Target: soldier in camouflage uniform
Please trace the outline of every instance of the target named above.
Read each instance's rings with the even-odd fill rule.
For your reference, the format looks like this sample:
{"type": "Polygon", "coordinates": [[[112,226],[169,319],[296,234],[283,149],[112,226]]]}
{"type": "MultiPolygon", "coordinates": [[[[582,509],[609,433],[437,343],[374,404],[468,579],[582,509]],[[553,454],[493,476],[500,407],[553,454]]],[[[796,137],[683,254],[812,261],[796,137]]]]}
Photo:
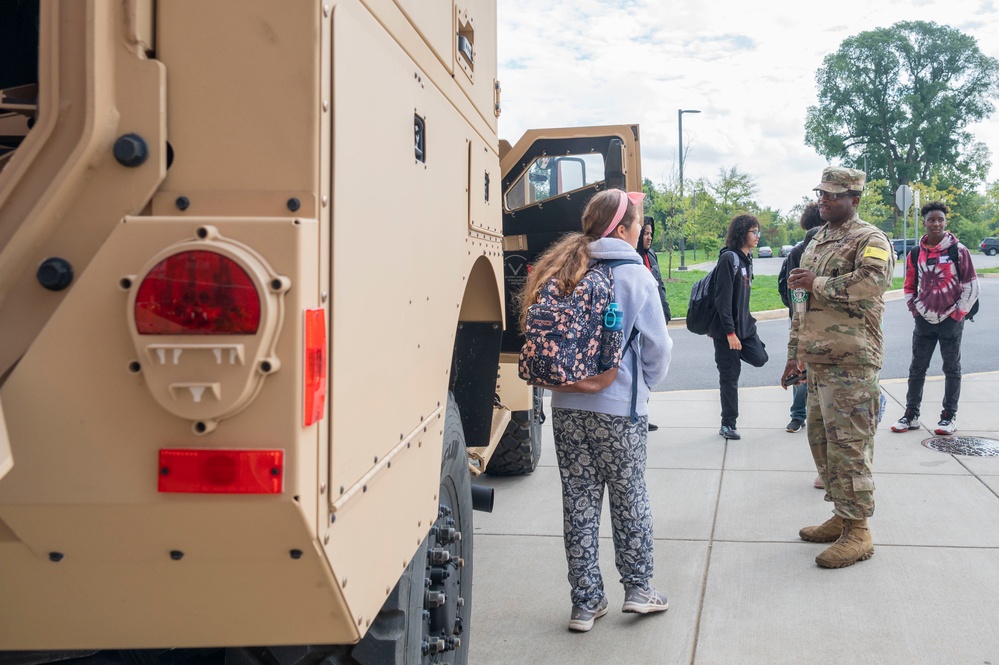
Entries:
{"type": "Polygon", "coordinates": [[[841,568],[871,557],[874,550],[867,521],[874,511],[874,485],[871,469],[879,403],[878,378],[883,359],[882,316],[884,308],[883,294],[890,286],[894,268],[894,253],[885,233],[858,218],[857,208],[867,175],[863,171],[832,166],[823,171],[821,183],[815,187],[824,223],[801,257],[800,266],[788,275],[788,288],[808,291],[805,311],[797,311],[792,319],[787,362],[781,381],[802,370],[807,370],[807,434],[811,451],[826,488],[825,500],[834,503],[834,516],[822,525],[802,528],[800,538],[813,542],[836,542],[815,559],[819,567],[841,568]]]}

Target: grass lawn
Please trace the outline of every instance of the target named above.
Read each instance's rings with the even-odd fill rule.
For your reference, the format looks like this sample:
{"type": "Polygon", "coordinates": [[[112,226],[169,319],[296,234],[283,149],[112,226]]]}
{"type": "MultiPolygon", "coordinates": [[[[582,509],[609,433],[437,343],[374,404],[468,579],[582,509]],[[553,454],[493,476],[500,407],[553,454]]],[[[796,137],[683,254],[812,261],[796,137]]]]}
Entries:
{"type": "MultiPolygon", "coordinates": [[[[706,275],[705,271],[690,270],[681,272],[673,269],[672,279],[663,278],[671,313],[674,318],[685,318],[691,290],[694,284],[706,275]]],[[[750,303],[750,311],[755,312],[786,308],[780,298],[777,284],[777,276],[758,275],[754,277],[750,303]]],[[[901,277],[893,278],[892,289],[902,289],[903,281],[901,277]]],[[[662,275],[666,276],[666,270],[661,263],[662,275]]]]}
{"type": "Polygon", "coordinates": [[[986,268],[982,269],[976,269],[976,274],[990,274],[988,273],[994,274],[999,273],[999,268],[986,268]]]}

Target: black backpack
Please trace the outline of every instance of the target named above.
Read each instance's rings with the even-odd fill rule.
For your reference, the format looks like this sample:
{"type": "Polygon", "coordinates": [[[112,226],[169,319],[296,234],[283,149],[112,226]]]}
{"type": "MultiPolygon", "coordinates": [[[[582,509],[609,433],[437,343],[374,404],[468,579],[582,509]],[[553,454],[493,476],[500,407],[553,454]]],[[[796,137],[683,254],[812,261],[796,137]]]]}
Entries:
{"type": "Polygon", "coordinates": [[[705,335],[709,332],[712,322],[717,315],[714,299],[715,291],[715,273],[722,260],[723,252],[719,257],[719,261],[706,276],[697,282],[692,288],[685,321],[687,329],[694,334],[705,335]]]}
{"type": "MultiPolygon", "coordinates": [[[[914,289],[918,294],[918,286],[919,274],[917,265],[917,260],[921,245],[917,244],[917,246],[909,250],[906,258],[909,269],[913,271],[914,285],[914,289]]],[[[959,256],[959,248],[957,243],[948,247],[948,254],[959,279],[963,284],[963,279],[960,271],[959,256]]],[[[973,304],[965,318],[970,321],[974,321],[974,317],[979,310],[980,296],[973,304]]]]}
{"type": "Polygon", "coordinates": [[[781,299],[785,307],[791,308],[792,303],[788,287],[789,257],[786,257],[783,262],[778,276],[778,288],[781,299]]]}

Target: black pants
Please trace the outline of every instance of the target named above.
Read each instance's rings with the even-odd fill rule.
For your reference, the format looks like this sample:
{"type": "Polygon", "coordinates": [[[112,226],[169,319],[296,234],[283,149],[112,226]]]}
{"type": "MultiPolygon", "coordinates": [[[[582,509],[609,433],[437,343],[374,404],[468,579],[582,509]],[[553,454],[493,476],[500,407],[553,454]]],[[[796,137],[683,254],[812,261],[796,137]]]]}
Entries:
{"type": "Polygon", "coordinates": [[[713,339],[715,352],[715,360],[719,373],[719,380],[721,407],[721,424],[736,428],[737,419],[739,414],[738,407],[738,382],[741,372],[741,362],[744,361],[755,367],[761,367],[769,360],[764,344],[755,333],[750,337],[741,340],[742,350],[730,350],[727,338],[713,339]]]}
{"type": "Polygon", "coordinates": [[[949,318],[937,324],[932,324],[917,315],[912,340],[912,356],[909,372],[906,408],[912,411],[914,415],[919,415],[926,373],[933,353],[938,341],[943,362],[943,370],[945,377],[945,391],[943,401],[943,409],[953,417],[957,411],[961,388],[961,344],[964,322],[949,318]]]}

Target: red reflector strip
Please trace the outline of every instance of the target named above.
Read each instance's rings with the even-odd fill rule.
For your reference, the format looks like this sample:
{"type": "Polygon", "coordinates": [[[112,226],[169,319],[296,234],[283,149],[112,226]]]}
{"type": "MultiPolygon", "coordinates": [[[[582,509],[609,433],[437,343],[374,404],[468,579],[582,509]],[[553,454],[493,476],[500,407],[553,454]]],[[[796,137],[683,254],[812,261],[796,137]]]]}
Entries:
{"type": "Polygon", "coordinates": [[[325,407],[327,367],[327,356],[325,311],[321,309],[305,310],[304,381],[304,426],[310,426],[323,418],[325,407]]]}
{"type": "Polygon", "coordinates": [[[283,488],[283,450],[222,450],[200,449],[160,449],[159,454],[159,470],[158,491],[168,493],[279,494],[283,488]]]}

